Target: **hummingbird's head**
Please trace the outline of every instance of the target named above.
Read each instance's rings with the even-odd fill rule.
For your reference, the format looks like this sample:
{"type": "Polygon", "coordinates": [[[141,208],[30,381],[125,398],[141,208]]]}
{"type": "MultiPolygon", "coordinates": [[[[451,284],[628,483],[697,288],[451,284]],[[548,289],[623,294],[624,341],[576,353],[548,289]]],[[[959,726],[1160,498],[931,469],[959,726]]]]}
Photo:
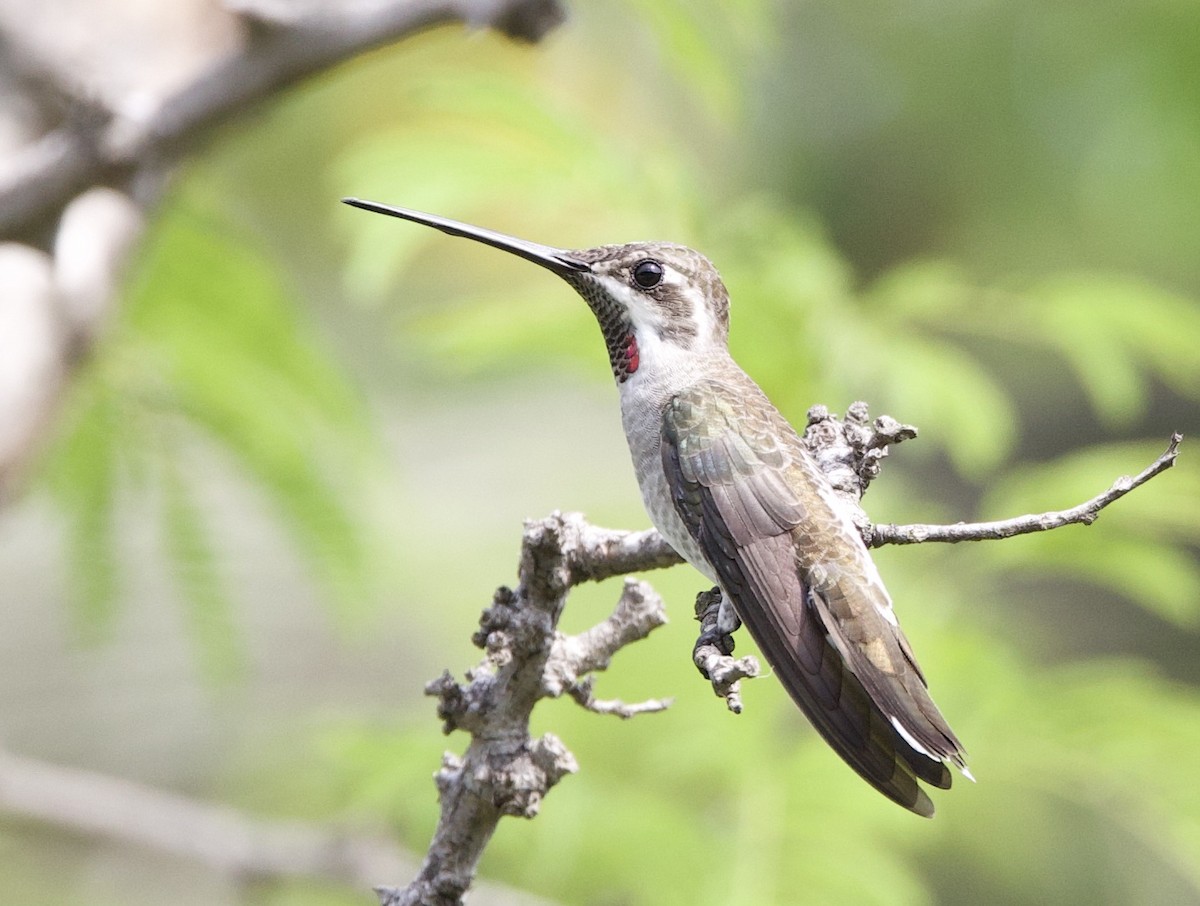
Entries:
{"type": "Polygon", "coordinates": [[[438,216],[347,197],[345,204],[405,219],[502,249],[553,271],[566,280],[585,299],[600,324],[616,380],[623,383],[645,366],[666,368],[726,348],[728,334],[729,296],[715,268],[702,254],[681,245],[651,242],[604,246],[576,251],[553,248],[438,216]]]}
{"type": "Polygon", "coordinates": [[[587,270],[562,272],[562,276],[584,297],[600,324],[616,380],[623,382],[645,364],[669,368],[675,358],[696,358],[712,350],[725,348],[728,336],[729,296],[716,270],[706,257],[687,247],[671,243],[645,242],[580,250],[567,253],[574,260],[587,265],[587,270]]]}

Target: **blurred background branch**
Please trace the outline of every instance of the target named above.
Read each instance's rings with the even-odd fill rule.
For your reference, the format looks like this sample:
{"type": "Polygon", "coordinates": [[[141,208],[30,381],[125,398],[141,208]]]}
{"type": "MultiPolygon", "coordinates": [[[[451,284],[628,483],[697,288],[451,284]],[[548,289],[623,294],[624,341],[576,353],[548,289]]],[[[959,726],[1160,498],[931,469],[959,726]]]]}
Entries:
{"type": "MultiPolygon", "coordinates": [[[[18,114],[9,128],[26,133],[1,152],[0,163],[0,274],[9,302],[0,334],[0,469],[0,503],[10,493],[18,469],[36,446],[71,367],[102,328],[126,261],[141,230],[143,213],[160,199],[163,185],[183,157],[203,149],[213,130],[320,71],[370,49],[396,41],[437,24],[454,21],[496,30],[518,40],[536,41],[563,19],[564,11],[555,0],[348,0],[339,4],[239,3],[205,8],[207,45],[191,44],[188,65],[140,73],[136,91],[112,91],[113,75],[100,69],[82,72],[64,46],[39,47],[41,27],[14,2],[0,11],[0,73],[8,75],[6,92],[18,114]]],[[[151,31],[142,41],[158,40],[151,31]]]]}
{"type": "MultiPolygon", "coordinates": [[[[3,19],[3,48],[30,105],[45,119],[58,114],[59,124],[9,153],[0,182],[0,239],[29,239],[51,227],[69,200],[94,185],[119,185],[144,205],[153,201],[158,184],[183,155],[197,151],[214,128],[322,70],[372,48],[391,43],[440,23],[455,21],[482,28],[493,27],[512,38],[534,42],[563,20],[564,10],[553,0],[349,0],[322,4],[232,2],[223,6],[226,22],[207,26],[220,35],[183,84],[173,85],[179,73],[157,85],[141,84],[138,97],[105,97],[99,88],[110,79],[103,73],[93,73],[100,84],[89,84],[58,55],[38,59],[35,37],[27,36],[15,14],[3,19]]],[[[210,15],[222,16],[222,7],[214,6],[210,15]]]]}
{"type": "MultiPolygon", "coordinates": [[[[126,780],[37,761],[0,750],[0,809],[9,818],[45,824],[53,829],[146,849],[198,863],[228,878],[234,886],[304,878],[366,891],[381,878],[414,875],[418,865],[411,855],[382,835],[372,837],[298,822],[256,820],[236,809],[168,793],[126,780]]],[[[549,902],[484,880],[475,887],[480,900],[494,906],[548,906],[549,902]]]]}

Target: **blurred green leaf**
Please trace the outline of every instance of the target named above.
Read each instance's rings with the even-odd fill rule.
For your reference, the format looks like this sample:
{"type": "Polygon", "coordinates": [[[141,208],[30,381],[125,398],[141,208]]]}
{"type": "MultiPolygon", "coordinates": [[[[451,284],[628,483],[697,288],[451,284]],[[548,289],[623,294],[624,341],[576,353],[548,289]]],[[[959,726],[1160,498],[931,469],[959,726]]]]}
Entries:
{"type": "MultiPolygon", "coordinates": [[[[1162,680],[1134,663],[1092,663],[1050,672],[1031,687],[1030,693],[1049,706],[1033,719],[1045,736],[1054,739],[1059,750],[1040,767],[1046,789],[1071,798],[1119,823],[1173,869],[1188,879],[1194,895],[1200,897],[1200,868],[1193,857],[1200,843],[1200,796],[1191,780],[1192,764],[1171,754],[1192,751],[1200,744],[1200,702],[1195,691],[1162,680]],[[1044,768],[1053,765],[1055,776],[1049,776],[1044,768]],[[1157,766],[1153,772],[1144,770],[1149,762],[1157,766]]],[[[1040,772],[1030,771],[1029,778],[1036,783],[1040,772]]]]}
{"type": "Polygon", "coordinates": [[[118,403],[94,377],[94,369],[88,369],[71,395],[68,417],[74,422],[71,429],[50,452],[43,466],[45,479],[67,520],[68,555],[77,628],[84,637],[103,635],[109,630],[118,610],[119,588],[116,505],[121,477],[119,432],[123,426],[118,403]]]}
{"type": "Polygon", "coordinates": [[[1021,544],[997,545],[989,560],[1012,570],[1037,570],[1048,575],[1067,576],[1091,585],[1104,586],[1176,625],[1195,628],[1200,624],[1200,567],[1188,552],[1143,539],[1110,532],[1094,532],[1083,545],[1073,535],[1085,530],[1077,527],[1059,530],[1021,544]]]}
{"type": "Polygon", "coordinates": [[[1067,275],[1043,281],[1017,293],[973,289],[950,268],[905,268],[881,285],[890,301],[900,301],[902,314],[917,318],[923,327],[942,333],[1006,339],[1034,349],[1049,348],[1066,360],[1098,416],[1116,426],[1133,422],[1145,408],[1152,380],[1159,380],[1181,395],[1200,400],[1200,357],[1196,356],[1194,338],[1200,334],[1200,308],[1193,301],[1135,279],[1097,275],[1067,275]]]}
{"type": "Polygon", "coordinates": [[[130,333],[161,383],[162,404],[212,435],[260,483],[284,516],[284,523],[343,606],[361,606],[367,565],[365,531],[354,513],[355,491],[374,454],[372,429],[361,400],[307,326],[270,265],[257,257],[251,244],[237,242],[237,229],[186,207],[160,225],[143,267],[131,305],[130,333]]]}
{"type": "Polygon", "coordinates": [[[278,509],[282,524],[308,556],[318,576],[346,612],[363,608],[367,596],[368,538],[358,507],[366,477],[377,460],[377,442],[363,403],[300,314],[275,271],[231,225],[202,212],[203,204],[182,202],[161,219],[143,255],[123,320],[109,341],[102,360],[81,375],[63,433],[48,458],[45,476],[69,518],[73,575],[83,623],[98,630],[114,618],[123,590],[117,579],[117,501],[131,491],[161,493],[164,549],[187,606],[201,659],[210,678],[226,677],[237,660],[230,599],[218,572],[218,543],[204,523],[203,488],[191,484],[190,456],[206,434],[257,480],[278,509]]]}
{"type": "Polygon", "coordinates": [[[652,33],[664,59],[693,97],[704,102],[706,112],[727,123],[735,122],[741,112],[737,89],[745,83],[743,68],[754,53],[761,53],[772,45],[773,34],[769,21],[768,5],[758,0],[739,0],[735,3],[635,0],[626,0],[625,4],[643,26],[652,33]]]}
{"type": "Polygon", "coordinates": [[[162,480],[163,502],[162,517],[166,552],[184,600],[193,641],[203,673],[211,684],[228,684],[237,680],[244,665],[242,651],[233,612],[233,603],[220,576],[217,558],[203,522],[203,517],[190,489],[176,469],[178,464],[173,457],[165,460],[162,480]]]}

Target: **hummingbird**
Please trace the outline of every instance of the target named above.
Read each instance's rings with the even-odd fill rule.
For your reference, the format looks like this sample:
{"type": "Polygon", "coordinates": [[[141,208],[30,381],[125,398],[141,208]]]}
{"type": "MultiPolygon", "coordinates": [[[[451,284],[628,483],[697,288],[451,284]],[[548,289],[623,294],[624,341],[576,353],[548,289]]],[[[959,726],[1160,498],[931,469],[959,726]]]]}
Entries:
{"type": "Polygon", "coordinates": [[[935,807],[921,782],[943,789],[951,787],[951,765],[969,778],[964,749],[930,697],[924,675],[894,614],[891,599],[850,514],[791,425],[728,352],[729,294],[713,264],[699,252],[671,242],[640,242],[574,250],[554,248],[432,214],[346,197],[347,205],[417,223],[511,253],[559,275],[584,299],[599,323],[620,397],[621,417],[643,501],[651,521],[674,549],[721,590],[718,630],[728,634],[744,623],[786,691],[833,750],[878,792],[920,816],[932,817],[935,807]]]}

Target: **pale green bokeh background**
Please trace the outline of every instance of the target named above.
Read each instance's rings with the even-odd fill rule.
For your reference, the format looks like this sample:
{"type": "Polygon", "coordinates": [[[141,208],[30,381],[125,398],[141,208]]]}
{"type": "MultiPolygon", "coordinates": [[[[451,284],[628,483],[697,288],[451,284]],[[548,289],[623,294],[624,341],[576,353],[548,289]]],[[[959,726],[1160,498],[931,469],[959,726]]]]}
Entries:
{"type": "MultiPolygon", "coordinates": [[[[143,780],[258,813],[388,829],[421,852],[437,812],[430,776],[447,746],[421,685],[447,665],[458,672],[479,658],[468,638],[495,585],[512,581],[522,519],[568,508],[609,526],[644,527],[602,346],[586,306],[555,278],[492,250],[337,205],[344,194],[426,209],[568,248],[655,237],[700,247],[718,264],[733,295],[733,353],[795,422],[817,401],[841,411],[855,398],[921,428],[920,439],[897,450],[865,502],[876,521],[954,521],[1070,506],[1152,461],[1172,430],[1195,431],[1200,400],[1200,100],[1199,13],[1187,4],[629,2],[573,5],[571,22],[533,49],[448,27],[352,62],[230,129],[180,179],[138,259],[119,322],[80,381],[59,436],[24,501],[1,514],[0,734],[12,751],[143,780]]],[[[996,544],[880,550],[878,560],[938,702],[967,746],[978,785],[959,781],[926,823],[886,803],[827,751],[770,678],[750,685],[742,717],[727,715],[690,666],[691,600],[703,581],[687,567],[649,577],[668,600],[674,623],[621,655],[597,688],[602,696],[676,696],[670,712],[621,724],[555,701],[536,715],[576,753],[582,770],[553,791],[536,821],[503,823],[485,859],[484,874],[570,904],[1200,903],[1200,639],[1200,472],[1187,445],[1179,467],[1109,510],[1096,526],[996,544]]],[[[285,884],[236,888],[196,867],[23,824],[0,824],[0,902],[352,903],[370,894],[285,884]]],[[[578,631],[606,614],[618,591],[608,585],[574,595],[564,625],[578,631]]]]}

